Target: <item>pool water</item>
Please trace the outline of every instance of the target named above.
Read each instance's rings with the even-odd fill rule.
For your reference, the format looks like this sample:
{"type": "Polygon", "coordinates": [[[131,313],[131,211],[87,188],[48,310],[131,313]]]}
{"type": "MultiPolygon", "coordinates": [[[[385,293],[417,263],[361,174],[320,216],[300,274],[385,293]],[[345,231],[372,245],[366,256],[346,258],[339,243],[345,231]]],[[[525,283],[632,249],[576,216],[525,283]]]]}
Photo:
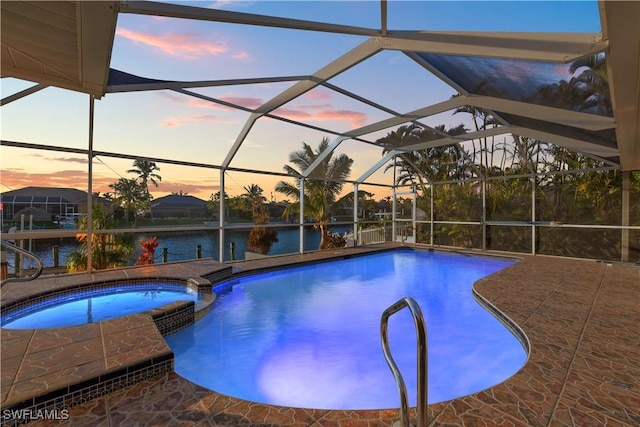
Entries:
{"type": "MultiPolygon", "coordinates": [[[[427,325],[429,367],[428,387],[430,403],[452,399],[488,388],[510,377],[524,365],[527,355],[522,345],[508,329],[474,300],[471,289],[474,281],[513,264],[511,260],[407,250],[382,253],[249,276],[219,288],[218,296],[210,312],[197,323],[166,338],[174,353],[176,372],[194,382],[217,392],[251,401],[285,406],[324,409],[379,409],[399,407],[399,399],[395,382],[382,354],[380,335],[380,316],[386,308],[405,296],[413,297],[421,307],[427,325]]],[[[406,379],[411,406],[416,403],[416,341],[413,320],[407,309],[389,318],[389,337],[392,354],[406,379]]]]}
{"type": "Polygon", "coordinates": [[[146,311],[177,301],[192,301],[196,302],[200,299],[198,292],[184,285],[154,282],[143,284],[118,285],[59,296],[9,313],[2,316],[2,327],[13,329],[31,329],[65,327],[91,323],[146,311]]]}

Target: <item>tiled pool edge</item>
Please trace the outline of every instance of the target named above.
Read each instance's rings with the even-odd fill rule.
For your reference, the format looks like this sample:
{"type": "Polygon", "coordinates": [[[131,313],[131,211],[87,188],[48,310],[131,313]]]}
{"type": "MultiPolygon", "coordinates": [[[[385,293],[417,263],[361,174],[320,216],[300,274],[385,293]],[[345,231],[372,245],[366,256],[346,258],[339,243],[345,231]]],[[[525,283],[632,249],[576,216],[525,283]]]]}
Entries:
{"type": "Polygon", "coordinates": [[[527,356],[523,366],[528,362],[531,350],[531,344],[529,339],[521,327],[502,311],[500,310],[493,304],[479,293],[476,289],[474,284],[472,291],[473,296],[480,305],[495,317],[516,337],[523,347],[527,356]]]}

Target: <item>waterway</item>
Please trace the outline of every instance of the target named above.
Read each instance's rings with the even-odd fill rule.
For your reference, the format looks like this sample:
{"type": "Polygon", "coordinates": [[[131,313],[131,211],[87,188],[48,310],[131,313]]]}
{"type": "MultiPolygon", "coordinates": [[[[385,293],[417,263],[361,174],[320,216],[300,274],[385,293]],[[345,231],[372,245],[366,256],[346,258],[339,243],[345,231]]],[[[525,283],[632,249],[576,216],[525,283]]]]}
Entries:
{"type": "MultiPolygon", "coordinates": [[[[191,260],[196,259],[199,245],[201,258],[213,258],[219,261],[219,234],[216,230],[208,231],[183,231],[146,233],[142,229],[137,236],[136,249],[130,260],[130,265],[134,264],[141,251],[140,242],[155,236],[159,244],[155,254],[155,263],[163,262],[163,249],[167,250],[167,262],[191,260]]],[[[58,246],[58,265],[64,266],[71,253],[80,247],[74,238],[63,239],[42,239],[29,241],[25,240],[23,244],[24,248],[30,250],[41,258],[45,267],[51,267],[55,266],[53,246],[58,246]]],[[[244,259],[247,248],[248,235],[250,230],[225,230],[224,261],[244,259]],[[230,248],[232,241],[235,247],[234,255],[230,248]]],[[[268,255],[279,255],[299,252],[299,230],[296,226],[289,228],[278,228],[278,241],[274,243],[268,255]]],[[[310,251],[318,249],[320,238],[320,232],[312,227],[305,227],[304,236],[304,251],[310,251]]],[[[351,229],[347,226],[336,226],[331,228],[332,232],[343,234],[351,229]]],[[[13,255],[10,251],[7,256],[11,272],[16,264],[13,255]]],[[[29,259],[24,259],[23,268],[29,268],[34,267],[29,259]]]]}

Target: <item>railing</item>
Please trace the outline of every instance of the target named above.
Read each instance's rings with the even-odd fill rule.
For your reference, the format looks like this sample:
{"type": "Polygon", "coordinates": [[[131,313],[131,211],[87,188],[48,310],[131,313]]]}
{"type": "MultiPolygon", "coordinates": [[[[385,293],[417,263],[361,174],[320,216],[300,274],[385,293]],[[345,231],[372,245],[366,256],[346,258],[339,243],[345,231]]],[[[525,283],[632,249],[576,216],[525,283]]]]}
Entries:
{"type": "Polygon", "coordinates": [[[356,245],[364,245],[371,244],[384,243],[388,234],[386,227],[382,226],[383,227],[367,228],[368,229],[359,228],[355,234],[352,232],[346,235],[346,246],[351,247],[356,245]]]}
{"type": "Polygon", "coordinates": [[[6,283],[13,282],[30,281],[35,279],[40,276],[44,268],[43,264],[39,257],[28,251],[18,246],[8,242],[4,240],[0,240],[1,246],[8,248],[16,252],[33,259],[37,265],[37,269],[32,275],[24,277],[13,277],[4,279],[0,281],[0,287],[5,285],[6,283]]]}
{"type": "Polygon", "coordinates": [[[402,375],[391,354],[388,341],[388,320],[390,316],[406,307],[410,310],[415,324],[417,340],[417,427],[427,427],[427,417],[428,393],[427,389],[428,379],[427,333],[421,309],[415,300],[409,297],[405,297],[387,308],[383,313],[381,319],[381,337],[384,356],[391,370],[397,385],[400,396],[401,405],[400,412],[400,426],[405,427],[409,427],[408,400],[406,386],[402,375]]]}
{"type": "Polygon", "coordinates": [[[358,229],[358,243],[362,245],[368,244],[383,243],[385,242],[386,233],[384,227],[375,227],[377,228],[363,229],[358,229]]]}

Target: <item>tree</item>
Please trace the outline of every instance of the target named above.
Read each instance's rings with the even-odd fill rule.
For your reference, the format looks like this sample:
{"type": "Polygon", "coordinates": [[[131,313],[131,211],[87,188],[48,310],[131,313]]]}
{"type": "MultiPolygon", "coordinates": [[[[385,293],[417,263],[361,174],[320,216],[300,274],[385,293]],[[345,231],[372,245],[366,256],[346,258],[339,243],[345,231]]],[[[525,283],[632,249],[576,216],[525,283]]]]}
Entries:
{"type": "Polygon", "coordinates": [[[136,159],[133,163],[134,168],[127,170],[126,173],[133,173],[139,176],[135,179],[141,186],[144,191],[144,201],[141,200],[138,206],[141,209],[148,209],[153,219],[153,211],[151,210],[150,203],[153,198],[149,190],[149,181],[156,187],[160,186],[158,183],[163,178],[155,172],[160,170],[156,163],[145,159],[136,159]]]}
{"type": "MultiPolygon", "coordinates": [[[[494,161],[494,155],[496,151],[494,137],[486,138],[479,138],[479,149],[476,149],[475,140],[471,140],[472,146],[472,151],[471,155],[473,164],[481,170],[486,175],[490,175],[494,161]]],[[[477,132],[491,127],[495,127],[499,124],[492,114],[482,109],[470,106],[463,106],[455,109],[454,114],[463,113],[468,113],[473,117],[474,129],[477,132]]]]}
{"type": "Polygon", "coordinates": [[[269,223],[269,213],[264,204],[267,198],[263,196],[263,190],[258,184],[250,184],[252,185],[243,187],[246,193],[242,196],[247,199],[251,204],[252,215],[254,222],[257,226],[250,231],[248,238],[248,248],[253,251],[260,254],[266,255],[273,244],[278,241],[277,237],[277,233],[274,229],[270,229],[266,227],[260,227],[257,225],[264,225],[269,223]]]}
{"type": "MultiPolygon", "coordinates": [[[[305,214],[314,218],[321,233],[320,249],[325,249],[328,235],[328,223],[331,217],[332,209],[336,202],[336,198],[342,190],[344,181],[350,174],[353,160],[345,154],[335,155],[331,153],[321,161],[313,172],[313,179],[306,179],[304,186],[304,210],[305,214]]],[[[323,138],[315,151],[311,146],[303,142],[303,149],[290,154],[289,160],[293,165],[285,165],[284,169],[289,175],[300,176],[329,146],[328,138],[323,138]]],[[[276,186],[276,191],[291,197],[297,200],[285,209],[284,216],[299,212],[301,195],[299,180],[294,183],[280,181],[276,186]]]]}
{"type": "Polygon", "coordinates": [[[569,66],[569,72],[574,76],[568,81],[562,80],[557,83],[541,86],[530,101],[543,104],[608,116],[613,116],[607,68],[604,53],[585,57],[575,61],[569,66]],[[581,73],[576,75],[577,71],[581,73]]]}
{"type": "Polygon", "coordinates": [[[114,202],[123,207],[126,213],[126,219],[135,225],[137,214],[137,210],[145,208],[149,202],[149,196],[147,191],[143,184],[133,179],[121,178],[116,182],[109,185],[115,192],[114,202]]]}
{"type": "Polygon", "coordinates": [[[245,194],[242,195],[248,200],[251,205],[252,215],[255,218],[258,213],[260,208],[266,200],[266,198],[263,194],[263,189],[259,185],[255,184],[251,184],[248,186],[244,186],[245,194]]]}
{"type": "Polygon", "coordinates": [[[159,187],[158,183],[163,178],[159,175],[154,172],[160,170],[156,163],[145,159],[136,159],[133,163],[134,168],[126,171],[128,173],[134,173],[138,175],[137,179],[142,185],[145,189],[146,194],[150,196],[148,183],[151,182],[155,187],[159,187]]]}
{"type": "MultiPolygon", "coordinates": [[[[92,233],[91,237],[92,255],[92,268],[98,270],[118,267],[128,265],[130,257],[134,250],[134,236],[126,234],[92,233]]],[[[68,272],[72,272],[85,271],[87,266],[88,246],[88,234],[84,233],[78,233],[75,239],[80,243],[80,247],[70,254],[67,263],[67,268],[68,272]]],[[[115,221],[112,214],[108,212],[105,206],[101,204],[94,204],[92,211],[92,227],[95,231],[115,228],[115,221]]],[[[80,220],[78,226],[79,231],[88,229],[87,216],[83,216],[80,220]]]]}
{"type": "Polygon", "coordinates": [[[583,95],[580,109],[586,111],[596,110],[595,113],[609,116],[613,116],[607,70],[605,58],[603,54],[588,56],[573,62],[570,67],[569,71],[574,74],[582,68],[582,72],[576,77],[571,80],[572,85],[583,95]]]}

